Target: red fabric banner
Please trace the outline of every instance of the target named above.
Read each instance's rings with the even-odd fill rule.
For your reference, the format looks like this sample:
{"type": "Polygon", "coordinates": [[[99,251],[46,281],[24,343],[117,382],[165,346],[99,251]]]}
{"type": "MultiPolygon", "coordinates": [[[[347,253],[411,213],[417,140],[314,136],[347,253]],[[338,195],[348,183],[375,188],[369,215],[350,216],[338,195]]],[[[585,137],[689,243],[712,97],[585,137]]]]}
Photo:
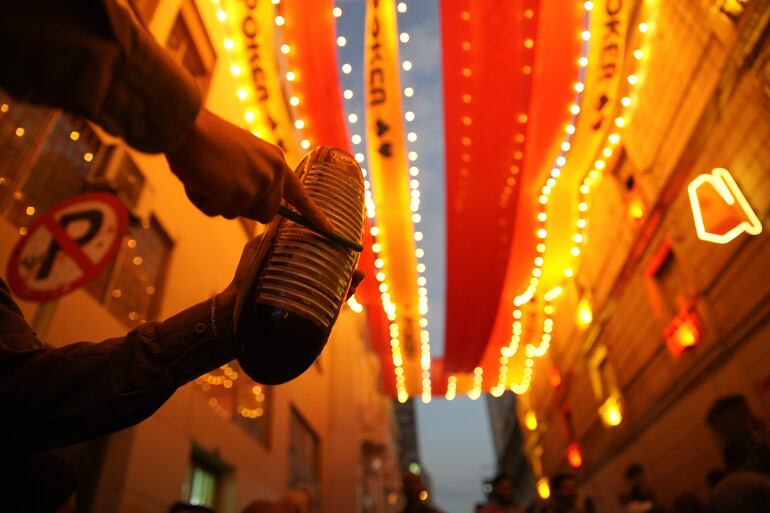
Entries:
{"type": "Polygon", "coordinates": [[[447,227],[446,341],[444,363],[444,373],[472,372],[481,358],[491,333],[507,268],[511,257],[511,242],[517,228],[526,230],[528,226],[516,226],[516,214],[525,166],[529,107],[535,63],[535,47],[538,43],[539,1],[519,0],[492,3],[481,0],[464,1],[444,0],[441,4],[445,119],[447,227]]]}

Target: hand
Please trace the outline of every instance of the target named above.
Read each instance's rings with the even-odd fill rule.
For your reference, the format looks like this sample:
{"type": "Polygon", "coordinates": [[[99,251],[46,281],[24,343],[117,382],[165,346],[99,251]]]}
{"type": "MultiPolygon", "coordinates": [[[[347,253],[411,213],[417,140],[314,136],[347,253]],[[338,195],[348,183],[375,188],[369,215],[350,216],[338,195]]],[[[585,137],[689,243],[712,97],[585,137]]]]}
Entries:
{"type": "Polygon", "coordinates": [[[352,296],[354,295],[356,291],[359,284],[364,280],[365,274],[361,270],[357,269],[353,273],[350,286],[346,298],[346,302],[352,296]]]}
{"type": "Polygon", "coordinates": [[[284,198],[317,226],[334,232],[332,225],[309,197],[297,177],[285,162],[282,151],[277,147],[226,121],[203,108],[192,127],[179,147],[166,155],[171,169],[183,183],[188,197],[201,211],[210,216],[220,215],[229,219],[240,216],[267,223],[276,215],[279,205],[284,198]]]}

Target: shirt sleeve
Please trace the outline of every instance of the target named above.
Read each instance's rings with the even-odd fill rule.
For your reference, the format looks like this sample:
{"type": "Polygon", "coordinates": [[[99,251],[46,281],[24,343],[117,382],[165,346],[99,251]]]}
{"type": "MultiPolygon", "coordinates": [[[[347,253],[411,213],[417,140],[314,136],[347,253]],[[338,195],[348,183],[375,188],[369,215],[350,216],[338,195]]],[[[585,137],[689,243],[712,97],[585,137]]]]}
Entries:
{"type": "Polygon", "coordinates": [[[10,455],[72,444],[134,425],[152,414],[182,385],[228,362],[233,358],[229,322],[219,309],[215,309],[216,317],[212,322],[211,301],[200,303],[162,322],[143,324],[122,338],[109,339],[99,343],[79,342],[56,348],[45,347],[25,321],[4,283],[0,279],[0,402],[3,406],[3,421],[0,425],[0,443],[4,446],[1,452],[10,455]]]}
{"type": "Polygon", "coordinates": [[[186,70],[173,59],[136,20],[131,11],[116,0],[81,0],[72,2],[57,0],[11,0],[3,2],[0,18],[0,87],[16,99],[60,108],[88,118],[140,151],[152,153],[165,152],[175,148],[192,125],[201,106],[201,94],[195,81],[186,70]]]}

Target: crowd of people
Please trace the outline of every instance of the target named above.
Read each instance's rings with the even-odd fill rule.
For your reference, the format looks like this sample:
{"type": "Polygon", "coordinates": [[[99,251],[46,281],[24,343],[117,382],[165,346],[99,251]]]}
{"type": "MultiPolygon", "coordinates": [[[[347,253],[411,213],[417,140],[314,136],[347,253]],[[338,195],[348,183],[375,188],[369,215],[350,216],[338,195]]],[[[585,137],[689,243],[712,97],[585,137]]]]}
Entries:
{"type": "MultiPolygon", "coordinates": [[[[695,492],[687,491],[677,495],[671,504],[663,504],[654,492],[644,467],[638,463],[629,464],[624,473],[625,489],[617,497],[616,506],[607,513],[770,513],[770,433],[763,423],[751,410],[743,395],[731,395],[716,400],[704,420],[722,451],[724,467],[709,470],[704,479],[709,495],[703,500],[695,492]]],[[[529,506],[526,511],[534,513],[605,513],[591,496],[585,497],[581,504],[578,476],[571,473],[558,473],[549,479],[550,497],[529,506]]],[[[475,505],[475,513],[524,513],[517,500],[515,482],[510,476],[501,473],[489,482],[488,503],[475,505]]],[[[436,509],[432,507],[426,510],[414,509],[404,510],[404,513],[426,512],[433,513],[436,509]]]]}
{"type": "MultiPolygon", "coordinates": [[[[300,487],[292,489],[276,501],[264,499],[255,500],[247,505],[240,513],[310,513],[313,511],[312,506],[312,494],[305,488],[300,487]]],[[[171,506],[168,513],[218,513],[209,507],[179,502],[171,506]]]]}

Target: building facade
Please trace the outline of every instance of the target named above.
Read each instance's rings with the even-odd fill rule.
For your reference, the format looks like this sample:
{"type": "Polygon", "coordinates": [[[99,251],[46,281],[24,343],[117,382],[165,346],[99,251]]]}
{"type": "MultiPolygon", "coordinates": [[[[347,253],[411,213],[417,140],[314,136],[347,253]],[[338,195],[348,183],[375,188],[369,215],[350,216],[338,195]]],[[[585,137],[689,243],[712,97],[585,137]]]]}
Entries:
{"type": "MultiPolygon", "coordinates": [[[[707,412],[717,398],[741,394],[759,420],[770,422],[770,309],[770,237],[767,233],[770,197],[770,3],[762,0],[730,1],[683,0],[656,2],[647,62],[636,106],[623,137],[623,148],[611,159],[595,192],[588,219],[587,244],[575,280],[555,309],[553,342],[549,357],[536,363],[532,388],[518,413],[536,479],[569,470],[578,477],[583,495],[592,497],[600,513],[624,512],[618,496],[627,488],[622,475],[631,463],[641,463],[660,502],[670,507],[679,494],[690,492],[707,499],[706,473],[724,466],[719,446],[705,423],[707,412]],[[699,237],[687,184],[717,168],[727,169],[764,228],[760,234],[743,233],[723,245],[699,237]]],[[[695,208],[713,221],[715,203],[695,208]]],[[[727,227],[751,221],[746,208],[727,227]]],[[[736,204],[734,192],[723,201],[736,204]]]]}
{"type": "MultiPolygon", "coordinates": [[[[79,499],[80,511],[164,513],[176,500],[211,505],[220,513],[237,513],[255,499],[275,500],[296,487],[310,492],[316,513],[343,511],[377,513],[392,511],[400,484],[395,443],[396,426],[391,399],[382,392],[379,362],[369,346],[365,317],[345,307],[321,358],[301,378],[281,386],[265,387],[253,382],[233,362],[181,388],[157,413],[135,427],[64,451],[76,462],[84,482],[79,499]]],[[[244,244],[259,228],[253,223],[206,217],[192,205],[162,156],[138,153],[86,121],[61,112],[27,106],[0,93],[0,262],[5,269],[15,244],[41,214],[74,195],[93,190],[113,192],[130,212],[129,228],[113,261],[91,281],[61,298],[43,303],[20,301],[21,308],[41,339],[53,347],[80,340],[98,341],[121,335],[146,320],[164,319],[221,291],[231,280],[244,244]]],[[[186,0],[137,0],[133,6],[138,17],[194,76],[204,92],[206,107],[237,124],[244,116],[225,54],[215,2],[186,0]]]]}
{"type": "Polygon", "coordinates": [[[524,437],[518,421],[517,408],[517,397],[513,394],[505,394],[500,397],[486,396],[492,434],[493,449],[496,459],[497,471],[510,476],[516,485],[516,497],[520,506],[527,508],[536,501],[534,479],[524,447],[524,437]]]}
{"type": "Polygon", "coordinates": [[[410,465],[415,464],[420,465],[420,457],[417,433],[417,422],[415,409],[413,400],[409,400],[404,403],[394,401],[395,418],[398,425],[398,444],[400,468],[402,473],[410,471],[410,465]]]}

